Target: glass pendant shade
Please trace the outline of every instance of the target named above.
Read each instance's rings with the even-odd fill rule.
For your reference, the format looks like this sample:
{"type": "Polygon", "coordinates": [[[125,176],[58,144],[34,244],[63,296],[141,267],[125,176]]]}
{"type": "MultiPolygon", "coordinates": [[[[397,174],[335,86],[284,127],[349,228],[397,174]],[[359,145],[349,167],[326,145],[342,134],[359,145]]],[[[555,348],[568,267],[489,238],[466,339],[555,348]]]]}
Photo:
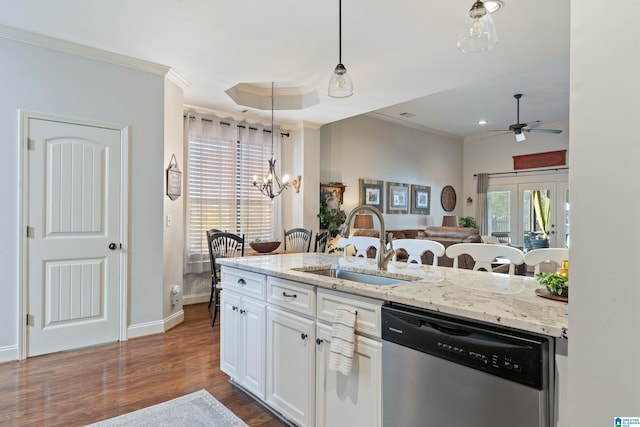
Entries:
{"type": "Polygon", "coordinates": [[[497,41],[497,35],[495,25],[490,14],[481,1],[476,1],[467,14],[465,21],[464,28],[458,39],[458,49],[463,52],[481,52],[489,50],[493,48],[497,41]]]}
{"type": "Polygon", "coordinates": [[[330,79],[329,84],[328,93],[329,97],[340,98],[348,97],[354,94],[353,82],[351,78],[343,64],[339,63],[336,67],[330,79]]]}

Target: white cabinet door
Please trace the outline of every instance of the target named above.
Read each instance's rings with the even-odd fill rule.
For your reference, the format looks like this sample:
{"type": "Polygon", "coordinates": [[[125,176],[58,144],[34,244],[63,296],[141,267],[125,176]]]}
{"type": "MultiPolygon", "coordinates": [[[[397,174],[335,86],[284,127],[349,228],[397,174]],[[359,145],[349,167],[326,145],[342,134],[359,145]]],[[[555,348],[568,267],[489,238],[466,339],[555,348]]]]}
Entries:
{"type": "Polygon", "coordinates": [[[382,412],[381,343],[377,341],[361,336],[356,335],[356,344],[351,372],[349,376],[327,369],[331,339],[331,326],[318,323],[317,328],[317,336],[320,341],[317,347],[317,372],[316,385],[317,405],[316,410],[318,427],[341,427],[362,426],[379,427],[382,423],[382,412]]]}
{"type": "Polygon", "coordinates": [[[315,417],[315,321],[272,307],[267,307],[267,383],[266,400],[268,404],[283,414],[299,426],[313,426],[315,417]]]}
{"type": "Polygon", "coordinates": [[[220,297],[220,369],[232,378],[238,378],[241,373],[242,353],[239,338],[241,335],[241,320],[238,311],[241,304],[241,297],[237,294],[223,290],[220,297]]]}
{"type": "Polygon", "coordinates": [[[221,294],[220,353],[220,368],[242,386],[263,400],[265,393],[265,332],[266,304],[240,295],[228,290],[223,290],[221,294]]]}
{"type": "Polygon", "coordinates": [[[265,332],[266,305],[267,304],[244,297],[242,301],[240,312],[242,319],[243,362],[243,368],[240,382],[246,389],[264,400],[265,392],[265,332]]]}

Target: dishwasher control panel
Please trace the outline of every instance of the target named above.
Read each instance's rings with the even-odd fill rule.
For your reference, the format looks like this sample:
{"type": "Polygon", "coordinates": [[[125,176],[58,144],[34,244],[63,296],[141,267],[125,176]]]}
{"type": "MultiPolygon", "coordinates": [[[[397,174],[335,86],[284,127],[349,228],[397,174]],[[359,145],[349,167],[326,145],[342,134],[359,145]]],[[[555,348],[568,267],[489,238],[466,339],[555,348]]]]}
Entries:
{"type": "Polygon", "coordinates": [[[382,306],[383,341],[388,341],[448,360],[542,390],[546,385],[546,378],[549,343],[547,338],[535,335],[460,319],[438,313],[433,313],[409,307],[382,306]]]}

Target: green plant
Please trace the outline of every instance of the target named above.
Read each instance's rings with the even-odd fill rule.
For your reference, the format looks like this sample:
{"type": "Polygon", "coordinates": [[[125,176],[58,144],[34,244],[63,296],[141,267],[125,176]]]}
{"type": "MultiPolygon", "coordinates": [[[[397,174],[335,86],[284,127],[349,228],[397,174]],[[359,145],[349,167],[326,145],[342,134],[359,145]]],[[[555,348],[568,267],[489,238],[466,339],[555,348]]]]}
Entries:
{"type": "Polygon", "coordinates": [[[479,228],[474,218],[470,216],[466,216],[468,217],[460,217],[459,220],[459,226],[462,227],[479,228]]]}
{"type": "Polygon", "coordinates": [[[344,211],[337,209],[329,209],[325,200],[321,200],[320,207],[320,211],[317,216],[320,220],[320,228],[328,230],[331,237],[335,237],[338,233],[340,229],[346,218],[344,211]]]}
{"type": "Polygon", "coordinates": [[[536,275],[536,278],[541,285],[549,289],[549,291],[558,295],[568,294],[568,278],[566,275],[562,275],[554,273],[542,273],[536,275]]]}

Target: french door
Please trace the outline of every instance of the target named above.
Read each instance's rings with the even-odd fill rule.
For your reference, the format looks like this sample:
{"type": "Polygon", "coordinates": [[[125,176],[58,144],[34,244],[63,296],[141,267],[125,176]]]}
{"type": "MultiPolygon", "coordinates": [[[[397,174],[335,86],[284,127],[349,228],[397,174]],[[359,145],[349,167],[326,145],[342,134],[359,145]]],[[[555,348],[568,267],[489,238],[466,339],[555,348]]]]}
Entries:
{"type": "Polygon", "coordinates": [[[566,247],[569,243],[569,193],[567,181],[541,181],[533,182],[489,185],[488,202],[489,234],[505,234],[509,236],[511,243],[519,245],[529,249],[525,236],[532,232],[536,235],[542,236],[543,231],[535,213],[533,192],[539,191],[543,200],[542,204],[543,208],[549,207],[548,231],[549,247],[566,247]]]}

